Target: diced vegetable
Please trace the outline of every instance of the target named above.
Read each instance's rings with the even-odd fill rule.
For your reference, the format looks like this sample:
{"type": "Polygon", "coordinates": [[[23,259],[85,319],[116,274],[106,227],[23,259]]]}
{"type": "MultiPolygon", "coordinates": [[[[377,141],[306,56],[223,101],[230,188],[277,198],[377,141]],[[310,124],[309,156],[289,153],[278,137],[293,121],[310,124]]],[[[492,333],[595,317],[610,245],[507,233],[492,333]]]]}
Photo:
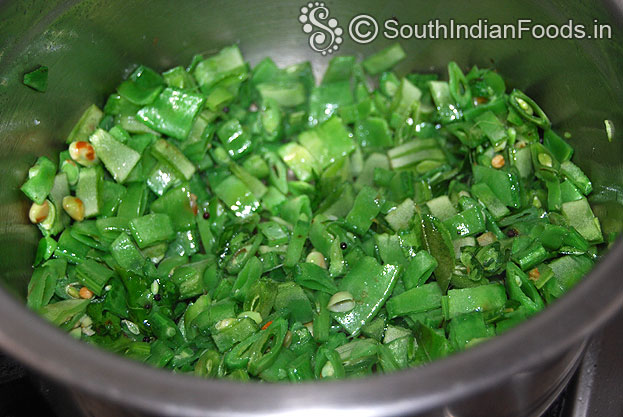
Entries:
{"type": "Polygon", "coordinates": [[[69,143],[81,141],[87,141],[89,137],[97,128],[103,118],[104,114],[95,104],[91,104],[84,112],[68,136],[66,142],[69,143]]]}
{"type": "Polygon", "coordinates": [[[76,197],[81,200],[84,208],[84,217],[88,218],[99,214],[101,205],[100,186],[102,179],[102,171],[99,166],[98,167],[86,168],[81,169],[76,190],[76,197]]]}
{"type": "Polygon", "coordinates": [[[442,309],[446,319],[451,319],[459,315],[477,311],[482,311],[484,312],[491,311],[495,312],[503,309],[507,299],[505,288],[501,284],[494,283],[485,285],[477,286],[472,288],[456,289],[449,290],[447,295],[442,300],[442,309]]]}
{"type": "Polygon", "coordinates": [[[137,118],[151,128],[159,132],[180,140],[184,140],[190,132],[195,117],[201,109],[205,101],[204,97],[198,94],[188,92],[171,88],[165,88],[151,105],[141,108],[137,113],[137,118]]]}
{"type": "Polygon", "coordinates": [[[169,216],[162,214],[149,214],[144,216],[135,218],[129,221],[129,226],[133,237],[140,248],[144,248],[153,244],[161,242],[165,242],[173,239],[174,235],[173,228],[169,216]]]}
{"type": "Polygon", "coordinates": [[[355,146],[348,132],[342,123],[341,119],[334,117],[319,125],[314,129],[302,132],[299,137],[299,141],[319,163],[322,169],[341,158],[348,156],[354,151],[355,146]]]}
{"type": "Polygon", "coordinates": [[[603,237],[599,220],[594,214],[587,200],[584,197],[583,199],[562,203],[562,213],[567,219],[570,225],[574,227],[587,241],[594,243],[600,243],[603,241],[603,237]]]}
{"type": "Polygon", "coordinates": [[[24,85],[28,86],[35,90],[40,92],[44,92],[47,90],[48,82],[48,66],[41,66],[31,72],[24,74],[23,81],[24,85]]]}
{"type": "Polygon", "coordinates": [[[94,104],[85,110],[67,138],[67,148],[57,158],[39,157],[21,188],[27,198],[28,220],[41,231],[26,299],[27,306],[75,337],[147,364],[202,377],[275,382],[358,377],[375,372],[390,372],[436,360],[481,343],[531,317],[572,289],[599,259],[604,240],[611,242],[610,223],[606,240],[588,198],[594,185],[572,160],[573,148],[552,130],[544,110],[518,89],[507,94],[505,81],[496,71],[474,67],[466,74],[455,61],[448,64],[448,82],[433,74],[408,74],[402,78],[390,70],[407,56],[398,43],[360,62],[353,56],[335,56],[317,87],[310,62],[280,68],[268,57],[251,69],[235,44],[209,56],[196,55],[188,67],[176,66],[162,74],[141,64],[108,98],[102,110],[94,104]],[[365,72],[379,77],[369,81],[365,72]]]}
{"type": "Polygon", "coordinates": [[[391,293],[402,268],[392,265],[388,265],[380,266],[373,258],[365,257],[344,277],[339,287],[339,291],[345,291],[352,295],[355,301],[355,307],[348,312],[340,313],[333,313],[333,317],[350,335],[357,336],[364,325],[374,318],[378,311],[383,305],[391,293]],[[365,276],[373,276],[376,278],[371,281],[366,281],[365,276]]]}
{"type": "Polygon", "coordinates": [[[123,183],[141,158],[140,154],[131,148],[121,143],[115,139],[108,133],[102,129],[98,129],[89,139],[94,148],[97,155],[102,161],[104,165],[118,183],[123,183]]]}
{"type": "Polygon", "coordinates": [[[396,43],[391,46],[372,55],[365,59],[362,64],[366,71],[372,75],[375,75],[392,68],[392,67],[407,56],[400,44],[396,43]]]}
{"type": "Polygon", "coordinates": [[[40,157],[32,167],[28,170],[28,180],[22,185],[21,189],[24,194],[33,201],[38,204],[43,204],[43,203],[53,187],[56,170],[56,166],[47,157],[40,157]]]}

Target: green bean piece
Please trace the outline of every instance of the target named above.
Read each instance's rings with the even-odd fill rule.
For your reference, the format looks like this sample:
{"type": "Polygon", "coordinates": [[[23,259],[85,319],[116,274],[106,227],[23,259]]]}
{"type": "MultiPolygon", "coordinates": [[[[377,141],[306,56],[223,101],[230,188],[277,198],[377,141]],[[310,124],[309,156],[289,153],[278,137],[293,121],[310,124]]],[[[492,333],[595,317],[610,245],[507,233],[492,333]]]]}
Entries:
{"type": "MultiPolygon", "coordinates": [[[[421,365],[468,349],[529,319],[572,289],[593,266],[614,237],[612,222],[602,225],[597,217],[604,210],[586,173],[575,163],[573,146],[553,130],[542,108],[520,90],[507,91],[505,80],[495,70],[474,67],[465,72],[454,61],[447,64],[448,81],[438,74],[405,73],[404,68],[391,69],[407,56],[397,43],[359,62],[353,55],[332,58],[319,86],[309,61],[282,68],[268,57],[251,67],[235,44],[210,55],[195,55],[187,67],[178,65],[161,73],[141,64],[102,103],[88,104],[75,115],[65,151],[37,158],[31,168],[21,167],[28,218],[41,232],[26,298],[27,306],[76,338],[134,360],[182,374],[239,381],[295,382],[362,377],[421,365]]],[[[42,85],[34,73],[28,76],[34,89],[42,85]]]]}
{"type": "Polygon", "coordinates": [[[104,165],[116,181],[120,183],[124,182],[141,157],[139,153],[115,139],[112,135],[101,129],[99,129],[90,137],[90,141],[94,148],[97,156],[101,159],[104,165]]]}
{"type": "Polygon", "coordinates": [[[466,108],[470,105],[472,100],[471,91],[466,78],[462,71],[456,62],[449,62],[448,67],[449,81],[450,93],[454,99],[461,108],[466,108]]]}
{"type": "Polygon", "coordinates": [[[526,310],[528,314],[533,314],[543,309],[544,307],[544,303],[535,287],[526,274],[521,271],[514,263],[508,263],[506,269],[507,278],[506,283],[507,289],[510,299],[517,301],[526,310]]]}
{"type": "Polygon", "coordinates": [[[295,223],[290,241],[285,255],[284,264],[287,267],[294,267],[299,261],[302,255],[304,246],[307,240],[310,227],[309,219],[306,214],[301,214],[298,221],[295,223]]]}
{"type": "Polygon", "coordinates": [[[448,338],[450,342],[456,350],[462,350],[475,342],[479,342],[494,335],[494,332],[491,326],[487,325],[484,319],[484,314],[480,312],[473,313],[465,314],[456,317],[448,324],[449,332],[448,338]]]}
{"type": "Polygon", "coordinates": [[[603,236],[599,219],[594,214],[587,200],[585,198],[575,201],[563,203],[562,206],[561,211],[571,226],[572,226],[588,241],[592,243],[599,243],[603,241],[603,236]]]}
{"type": "MultiPolygon", "coordinates": [[[[137,118],[153,130],[180,140],[184,140],[190,132],[195,117],[201,109],[206,99],[200,95],[172,88],[165,88],[155,99],[152,103],[140,109],[137,113],[137,118]]],[[[139,104],[148,104],[146,103],[136,103],[139,104]]]]}
{"type": "Polygon", "coordinates": [[[226,318],[216,323],[217,331],[211,335],[220,353],[228,350],[236,344],[246,339],[257,331],[257,325],[253,320],[248,318],[235,319],[226,318]]]}
{"type": "Polygon", "coordinates": [[[313,317],[312,305],[308,297],[300,286],[292,282],[281,283],[277,288],[277,294],[274,301],[274,307],[275,311],[286,309],[289,313],[291,320],[306,323],[311,321],[313,317]]]}
{"type": "Polygon", "coordinates": [[[42,92],[46,92],[48,85],[48,66],[40,66],[32,71],[23,75],[23,84],[37,91],[42,92]]]}
{"type": "Polygon", "coordinates": [[[400,44],[396,43],[370,56],[363,61],[362,65],[368,73],[374,75],[390,69],[399,62],[406,57],[406,55],[400,44]]]}
{"type": "Polygon", "coordinates": [[[63,259],[53,259],[48,261],[40,267],[36,268],[28,285],[27,302],[27,306],[34,310],[38,310],[49,303],[53,296],[57,282],[64,276],[67,266],[67,261],[63,259]]]}
{"type": "Polygon", "coordinates": [[[104,287],[108,281],[114,274],[114,272],[104,265],[91,259],[86,259],[76,267],[76,276],[84,285],[96,295],[101,295],[104,287]]]}
{"type": "Polygon", "coordinates": [[[39,157],[34,165],[28,170],[28,180],[22,185],[21,189],[24,194],[33,201],[38,204],[43,204],[46,198],[50,192],[54,184],[56,169],[55,164],[46,157],[39,157]]]}
{"type": "Polygon", "coordinates": [[[174,231],[169,216],[162,214],[158,214],[154,213],[139,217],[130,220],[129,225],[132,235],[137,244],[141,249],[156,243],[172,240],[174,236],[174,231]]]}
{"type": "Polygon", "coordinates": [[[580,168],[576,165],[569,161],[566,161],[561,164],[561,173],[571,181],[585,196],[591,193],[592,189],[592,183],[580,168]]]}
{"type": "Polygon", "coordinates": [[[326,270],[314,264],[308,262],[306,263],[300,263],[295,267],[294,276],[294,280],[300,285],[305,288],[324,292],[328,294],[333,294],[337,291],[337,287],[332,278],[331,278],[326,270]]]}
{"type": "Polygon", "coordinates": [[[349,292],[354,298],[355,302],[355,306],[350,312],[336,313],[331,314],[350,335],[356,336],[360,332],[362,327],[374,317],[390,295],[392,290],[401,271],[400,267],[392,265],[381,266],[372,258],[368,257],[364,257],[344,278],[340,283],[339,290],[349,292]],[[379,278],[371,282],[367,282],[363,277],[370,274],[379,278]]]}
{"type": "Polygon", "coordinates": [[[415,326],[414,334],[418,344],[418,350],[421,350],[422,354],[428,361],[438,359],[448,355],[451,351],[450,344],[446,338],[438,333],[432,328],[419,322],[415,326]]]}
{"type": "Polygon", "coordinates": [[[378,194],[372,187],[364,187],[359,193],[356,198],[352,209],[346,217],[346,221],[359,235],[364,234],[371,226],[372,222],[379,212],[380,210],[378,199],[378,194]]]}
{"type": "Polygon", "coordinates": [[[41,316],[52,323],[58,326],[66,322],[84,311],[89,303],[89,300],[76,299],[74,300],[65,300],[43,306],[38,311],[41,316]]]}
{"type": "Polygon", "coordinates": [[[57,246],[57,241],[50,237],[43,237],[39,242],[37,248],[34,264],[35,266],[39,265],[43,261],[48,260],[53,254],[57,246]]]}
{"type": "Polygon", "coordinates": [[[421,231],[426,249],[437,262],[437,266],[434,270],[435,277],[443,293],[447,290],[454,268],[455,260],[454,252],[449,231],[445,227],[440,221],[433,217],[428,215],[423,215],[421,222],[421,231]]]}
{"type": "Polygon", "coordinates": [[[509,104],[525,119],[544,129],[550,128],[551,124],[549,119],[541,108],[529,97],[524,93],[516,89],[509,95],[509,104]]]}
{"type": "Polygon", "coordinates": [[[449,290],[447,295],[442,300],[442,308],[444,315],[447,319],[451,319],[461,314],[465,314],[475,311],[497,311],[502,309],[506,302],[507,298],[505,290],[503,286],[497,283],[494,283],[470,288],[449,290]]]}
{"type": "Polygon", "coordinates": [[[437,283],[431,283],[415,287],[391,298],[386,304],[387,311],[390,318],[394,318],[399,316],[403,316],[412,313],[420,313],[432,310],[441,307],[441,301],[442,293],[437,283]]]}

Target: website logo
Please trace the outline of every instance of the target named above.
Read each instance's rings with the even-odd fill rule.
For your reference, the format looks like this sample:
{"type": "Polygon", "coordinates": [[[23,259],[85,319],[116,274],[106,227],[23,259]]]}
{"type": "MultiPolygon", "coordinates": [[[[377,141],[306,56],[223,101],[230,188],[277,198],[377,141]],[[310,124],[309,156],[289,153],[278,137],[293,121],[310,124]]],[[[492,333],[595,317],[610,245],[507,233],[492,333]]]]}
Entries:
{"type": "Polygon", "coordinates": [[[451,40],[455,39],[482,40],[509,40],[529,38],[538,40],[567,39],[611,40],[614,34],[611,25],[602,23],[596,19],[591,22],[577,22],[570,19],[563,23],[542,22],[519,18],[514,21],[501,23],[492,21],[485,17],[470,21],[463,21],[452,18],[448,19],[441,19],[433,16],[426,19],[406,22],[395,16],[383,20],[367,13],[360,13],[349,19],[346,32],[336,17],[332,17],[324,2],[311,0],[300,8],[298,18],[303,31],[308,37],[308,43],[312,50],[325,56],[337,52],[347,36],[355,43],[362,45],[369,44],[379,38],[390,40],[451,40]]]}
{"type": "Polygon", "coordinates": [[[300,8],[299,22],[302,24],[302,29],[304,33],[309,35],[308,42],[311,49],[324,55],[331,54],[338,50],[343,41],[342,36],[344,32],[336,18],[330,18],[330,12],[323,2],[310,2],[300,8]]]}

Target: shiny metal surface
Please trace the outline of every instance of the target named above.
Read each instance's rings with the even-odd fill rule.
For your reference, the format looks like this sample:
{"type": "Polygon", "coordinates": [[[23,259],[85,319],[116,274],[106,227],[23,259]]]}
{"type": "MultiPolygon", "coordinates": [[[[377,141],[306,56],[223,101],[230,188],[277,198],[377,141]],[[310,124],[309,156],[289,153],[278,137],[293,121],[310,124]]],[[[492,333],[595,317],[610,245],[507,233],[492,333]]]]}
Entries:
{"type": "Polygon", "coordinates": [[[564,406],[563,417],[606,417],[623,415],[623,401],[621,383],[621,374],[623,370],[623,357],[620,353],[623,348],[623,310],[619,315],[593,337],[590,342],[581,364],[568,390],[568,394],[564,406]]]}
{"type": "MultiPolygon", "coordinates": [[[[500,417],[537,416],[564,385],[579,362],[585,340],[623,306],[623,244],[620,240],[584,282],[545,312],[495,340],[426,367],[363,380],[299,385],[236,384],[231,382],[199,380],[145,367],[77,342],[43,322],[22,305],[38,234],[25,218],[28,204],[18,190],[30,165],[41,153],[52,157],[83,110],[93,102],[100,104],[135,64],[144,63],[160,70],[187,62],[195,52],[212,52],[236,41],[251,64],[270,54],[280,65],[311,59],[317,74],[323,70],[328,60],[311,50],[296,18],[303,2],[186,1],[0,1],[0,271],[4,290],[0,292],[0,347],[47,376],[66,385],[84,416],[165,416],[338,415],[496,416],[500,417]],[[39,64],[50,66],[49,91],[43,95],[20,85],[22,74],[39,64]]],[[[564,22],[571,18],[590,24],[593,18],[614,24],[614,41],[579,40],[401,41],[409,55],[398,71],[443,69],[451,58],[465,65],[494,66],[513,85],[523,89],[543,106],[559,131],[570,131],[580,165],[595,182],[594,203],[606,233],[622,229],[623,220],[623,129],[623,63],[620,2],[544,1],[491,0],[472,2],[418,0],[380,2],[325,2],[342,24],[361,11],[383,20],[395,15],[402,22],[422,22],[430,18],[510,22],[522,17],[545,23],[564,22]],[[617,129],[613,143],[606,141],[603,119],[611,119],[617,129]]],[[[346,39],[339,52],[365,56],[391,43],[380,39],[363,47],[346,39]]]]}

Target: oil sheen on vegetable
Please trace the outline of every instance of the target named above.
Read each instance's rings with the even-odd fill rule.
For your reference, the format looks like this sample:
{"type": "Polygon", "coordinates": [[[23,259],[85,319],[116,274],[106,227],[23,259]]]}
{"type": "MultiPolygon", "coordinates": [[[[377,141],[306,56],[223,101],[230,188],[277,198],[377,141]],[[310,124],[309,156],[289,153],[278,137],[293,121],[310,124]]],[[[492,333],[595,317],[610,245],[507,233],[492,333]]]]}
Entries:
{"type": "Polygon", "coordinates": [[[196,55],[187,67],[179,66],[162,72],[140,65],[104,102],[89,106],[68,135],[66,149],[55,158],[40,156],[21,189],[32,202],[29,218],[42,231],[26,301],[29,307],[76,338],[147,364],[201,377],[277,382],[356,377],[414,367],[459,352],[509,330],[561,297],[589,271],[598,258],[598,246],[604,243],[600,225],[587,199],[593,188],[589,179],[572,160],[573,148],[553,130],[546,114],[532,98],[508,85],[496,71],[474,67],[467,72],[451,61],[447,80],[436,74],[409,73],[403,76],[390,69],[406,55],[397,44],[360,62],[349,56],[333,57],[321,82],[316,85],[309,62],[280,68],[268,57],[251,68],[234,44],[211,56],[196,55]]]}

